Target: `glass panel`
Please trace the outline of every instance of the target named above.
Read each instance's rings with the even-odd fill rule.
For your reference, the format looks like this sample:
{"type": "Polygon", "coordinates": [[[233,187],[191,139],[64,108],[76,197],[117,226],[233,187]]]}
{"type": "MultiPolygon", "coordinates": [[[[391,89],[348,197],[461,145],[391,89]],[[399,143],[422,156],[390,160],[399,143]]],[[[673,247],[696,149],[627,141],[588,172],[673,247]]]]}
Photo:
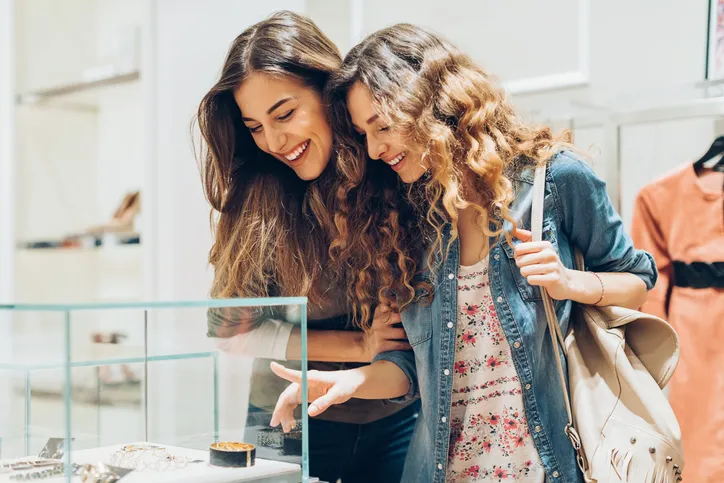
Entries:
{"type": "MultiPolygon", "coordinates": [[[[270,427],[271,413],[287,382],[274,375],[268,366],[275,355],[262,344],[255,329],[265,321],[273,325],[284,321],[300,325],[304,344],[306,335],[306,298],[81,305],[28,305],[0,306],[0,334],[10,334],[12,343],[1,346],[0,364],[0,473],[13,459],[36,460],[50,446],[48,456],[59,457],[58,449],[72,448],[55,466],[66,471],[66,477],[59,476],[53,481],[71,481],[74,464],[111,465],[138,473],[126,480],[150,482],[243,481],[308,482],[306,420],[300,407],[297,411],[297,428],[289,435],[270,427]],[[251,468],[216,468],[209,464],[212,444],[219,441],[253,444],[255,463],[251,468]]],[[[305,361],[286,361],[285,366],[307,370],[305,361]]],[[[243,453],[227,451],[219,455],[225,461],[243,453]]],[[[39,472],[41,468],[12,471],[28,473],[39,472]]]]}

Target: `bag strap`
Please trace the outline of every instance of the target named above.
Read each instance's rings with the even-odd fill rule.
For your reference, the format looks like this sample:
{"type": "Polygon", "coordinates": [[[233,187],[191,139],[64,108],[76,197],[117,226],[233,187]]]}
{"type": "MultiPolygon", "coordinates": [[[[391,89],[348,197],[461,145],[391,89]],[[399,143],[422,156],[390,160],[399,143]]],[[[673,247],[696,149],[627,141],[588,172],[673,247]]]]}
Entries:
{"type": "MultiPolygon", "coordinates": [[[[582,447],[580,438],[574,426],[572,407],[561,360],[559,345],[564,353],[566,352],[565,342],[555,310],[554,303],[545,288],[539,287],[541,294],[557,368],[562,391],[564,396],[568,419],[565,432],[576,452],[578,463],[583,471],[587,471],[587,462],[582,447]]],[[[542,241],[542,236],[545,190],[546,164],[540,163],[536,166],[533,190],[531,221],[532,241],[537,242],[542,241]]],[[[583,265],[583,258],[581,252],[576,250],[576,262],[577,268],[582,269],[583,265]]]]}

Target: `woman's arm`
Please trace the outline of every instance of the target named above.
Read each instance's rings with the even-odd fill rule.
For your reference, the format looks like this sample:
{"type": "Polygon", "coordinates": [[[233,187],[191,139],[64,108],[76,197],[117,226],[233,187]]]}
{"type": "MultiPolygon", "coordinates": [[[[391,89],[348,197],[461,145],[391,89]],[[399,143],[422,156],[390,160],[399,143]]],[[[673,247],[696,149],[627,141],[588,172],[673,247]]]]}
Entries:
{"type": "Polygon", "coordinates": [[[517,229],[514,235],[523,242],[515,247],[515,259],[522,275],[526,277],[529,284],[545,288],[553,299],[560,300],[572,300],[583,304],[603,306],[614,305],[637,309],[646,302],[648,291],[646,285],[642,279],[630,273],[587,272],[570,269],[564,266],[551,243],[547,241],[531,242],[532,236],[529,231],[517,229]]]}
{"type": "MultiPolygon", "coordinates": [[[[558,154],[550,164],[548,169],[552,184],[552,198],[557,205],[558,222],[574,247],[578,248],[583,255],[587,270],[597,273],[627,273],[636,276],[642,280],[649,291],[657,282],[658,272],[653,257],[645,251],[636,249],[630,236],[626,231],[623,221],[613,206],[606,190],[606,183],[599,178],[589,166],[569,152],[563,152],[558,154]]],[[[616,287],[604,282],[604,288],[607,292],[616,291],[616,287]]],[[[617,283],[619,279],[610,279],[609,282],[617,283]]]]}
{"type": "Polygon", "coordinates": [[[614,208],[607,193],[605,184],[584,162],[566,151],[557,155],[548,167],[551,197],[556,206],[557,222],[574,247],[582,253],[588,272],[565,268],[549,241],[531,242],[531,233],[517,228],[514,235],[523,242],[515,247],[516,263],[530,284],[545,287],[553,299],[559,300],[568,299],[585,304],[606,305],[616,305],[637,309],[646,302],[649,290],[655,285],[658,273],[652,256],[644,251],[636,249],[620,217],[614,208]]]}
{"type": "Polygon", "coordinates": [[[625,307],[636,310],[646,302],[648,294],[646,284],[638,276],[628,273],[597,273],[566,269],[570,291],[567,298],[583,304],[603,306],[614,305],[625,307]]]}
{"type": "MultiPolygon", "coordinates": [[[[275,318],[273,313],[249,308],[224,308],[208,310],[208,336],[218,338],[218,346],[222,351],[255,357],[261,357],[279,360],[300,360],[302,354],[301,329],[298,325],[275,318]]],[[[370,362],[380,352],[411,349],[406,341],[404,330],[392,326],[400,321],[399,315],[376,310],[371,328],[368,332],[331,330],[307,330],[307,359],[313,361],[340,362],[370,362]]]]}

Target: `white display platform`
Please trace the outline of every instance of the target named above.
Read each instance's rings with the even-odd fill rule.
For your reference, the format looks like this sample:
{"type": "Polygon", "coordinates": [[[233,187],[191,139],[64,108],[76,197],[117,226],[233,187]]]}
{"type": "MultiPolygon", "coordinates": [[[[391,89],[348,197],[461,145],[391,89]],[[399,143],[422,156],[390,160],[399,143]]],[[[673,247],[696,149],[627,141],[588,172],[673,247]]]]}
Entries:
{"type": "MultiPolygon", "coordinates": [[[[163,447],[171,454],[175,456],[187,457],[193,460],[204,460],[204,463],[190,463],[184,468],[159,472],[151,470],[133,471],[121,479],[118,483],[231,483],[244,482],[283,483],[297,483],[301,481],[301,467],[297,464],[267,460],[257,458],[255,466],[248,468],[223,468],[210,466],[208,462],[210,452],[171,446],[159,445],[163,447]]],[[[112,453],[120,449],[125,445],[117,445],[84,450],[73,451],[73,462],[80,464],[96,464],[100,462],[108,462],[112,453]]],[[[60,476],[36,481],[55,483],[61,483],[68,480],[60,476]]],[[[0,482],[15,482],[9,478],[12,473],[0,474],[0,482]]],[[[147,444],[158,444],[154,443],[135,442],[130,444],[142,445],[147,444]]],[[[80,477],[74,477],[73,481],[81,482],[80,477]]]]}

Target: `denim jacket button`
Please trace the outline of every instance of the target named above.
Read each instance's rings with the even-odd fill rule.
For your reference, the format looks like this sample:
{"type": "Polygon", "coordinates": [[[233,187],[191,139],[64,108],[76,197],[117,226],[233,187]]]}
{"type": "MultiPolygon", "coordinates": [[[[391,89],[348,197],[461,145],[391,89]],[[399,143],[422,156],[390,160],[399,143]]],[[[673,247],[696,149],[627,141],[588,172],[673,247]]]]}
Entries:
{"type": "Polygon", "coordinates": [[[517,340],[513,345],[516,349],[520,348],[521,345],[519,341],[518,343],[517,340]]]}
{"type": "Polygon", "coordinates": [[[443,466],[442,464],[438,464],[437,467],[439,470],[442,470],[443,466]]]}
{"type": "Polygon", "coordinates": [[[452,280],[456,277],[455,276],[453,273],[450,273],[448,276],[449,279],[452,280]]]}
{"type": "Polygon", "coordinates": [[[541,427],[539,426],[535,426],[535,432],[538,433],[541,431],[541,427]]]}
{"type": "Polygon", "coordinates": [[[447,326],[448,328],[452,328],[453,327],[453,323],[452,322],[448,322],[447,326]]]}
{"type": "Polygon", "coordinates": [[[500,297],[497,297],[497,301],[498,303],[502,303],[503,301],[503,300],[502,296],[498,296],[500,297]]]}
{"type": "Polygon", "coordinates": [[[449,369],[445,369],[444,371],[444,375],[448,376],[450,373],[449,369]]]}
{"type": "Polygon", "coordinates": [[[445,423],[447,421],[446,417],[443,416],[441,419],[441,422],[445,423]]]}
{"type": "Polygon", "coordinates": [[[526,384],[525,387],[526,390],[530,390],[531,389],[531,385],[530,384],[526,384]]]}
{"type": "Polygon", "coordinates": [[[558,478],[560,476],[559,473],[559,471],[558,473],[557,471],[553,473],[554,478],[558,478]]]}

